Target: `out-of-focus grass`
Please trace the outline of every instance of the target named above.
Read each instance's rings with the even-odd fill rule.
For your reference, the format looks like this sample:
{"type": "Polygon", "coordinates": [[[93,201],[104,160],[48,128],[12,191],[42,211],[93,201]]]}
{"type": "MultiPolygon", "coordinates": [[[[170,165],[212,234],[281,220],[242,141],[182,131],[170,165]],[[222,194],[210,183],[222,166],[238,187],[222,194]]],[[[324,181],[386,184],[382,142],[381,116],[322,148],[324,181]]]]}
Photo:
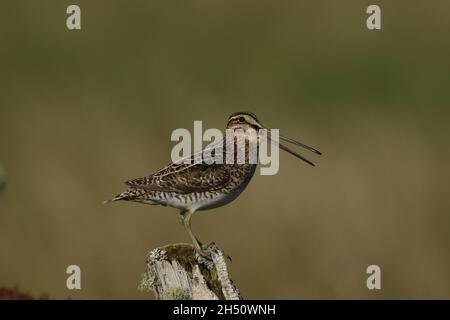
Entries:
{"type": "Polygon", "coordinates": [[[82,32],[70,32],[65,29],[65,9],[70,2],[30,0],[3,4],[0,26],[1,47],[0,106],[0,159],[8,175],[8,186],[0,197],[0,284],[10,286],[17,284],[38,294],[43,291],[56,298],[147,298],[136,289],[147,252],[154,247],[188,239],[173,209],[124,203],[103,206],[101,202],[123,189],[122,180],[149,174],[170,161],[170,131],[180,127],[192,128],[192,120],[204,120],[204,126],[224,128],[227,115],[238,110],[253,110],[267,126],[280,128],[285,134],[320,148],[325,155],[314,159],[319,165],[313,169],[282,153],[280,172],[275,176],[256,176],[242,196],[230,205],[194,216],[193,227],[203,241],[216,241],[233,259],[230,273],[246,298],[450,298],[449,209],[448,191],[450,151],[447,146],[450,91],[450,43],[448,39],[450,3],[442,1],[415,3],[381,1],[383,28],[379,33],[365,30],[365,5],[359,1],[332,2],[264,1],[243,3],[238,1],[134,2],[78,1],[82,9],[82,32]],[[382,291],[370,293],[365,286],[367,265],[376,263],[382,267],[382,291]],[[68,264],[79,264],[82,270],[82,291],[67,291],[65,270],[68,264]]]}

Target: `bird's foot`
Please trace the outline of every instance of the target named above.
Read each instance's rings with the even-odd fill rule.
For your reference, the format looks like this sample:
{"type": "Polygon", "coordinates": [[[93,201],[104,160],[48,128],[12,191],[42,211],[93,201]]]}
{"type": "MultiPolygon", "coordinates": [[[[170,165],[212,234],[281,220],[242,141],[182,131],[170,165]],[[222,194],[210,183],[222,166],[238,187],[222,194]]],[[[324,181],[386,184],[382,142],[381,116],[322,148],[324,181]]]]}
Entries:
{"type": "Polygon", "coordinates": [[[212,270],[214,267],[214,263],[210,252],[203,250],[199,250],[195,249],[195,259],[197,262],[197,263],[205,265],[209,270],[212,270]]]}
{"type": "Polygon", "coordinates": [[[196,256],[197,254],[199,258],[200,257],[209,261],[212,261],[211,250],[211,249],[208,244],[207,247],[197,240],[198,243],[194,243],[195,250],[196,256]]]}

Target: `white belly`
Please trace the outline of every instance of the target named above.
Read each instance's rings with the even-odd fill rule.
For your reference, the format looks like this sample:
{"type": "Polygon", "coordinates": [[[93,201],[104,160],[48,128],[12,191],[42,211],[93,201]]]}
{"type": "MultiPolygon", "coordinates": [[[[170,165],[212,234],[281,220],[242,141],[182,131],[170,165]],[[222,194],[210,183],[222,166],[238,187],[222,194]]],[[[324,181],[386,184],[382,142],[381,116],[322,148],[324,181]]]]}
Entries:
{"type": "Polygon", "coordinates": [[[219,193],[209,198],[198,196],[200,197],[191,201],[175,197],[165,201],[161,204],[177,208],[184,211],[188,211],[192,213],[199,211],[211,209],[223,206],[234,200],[242,192],[244,188],[239,188],[234,191],[230,193],[225,194],[219,193]]]}

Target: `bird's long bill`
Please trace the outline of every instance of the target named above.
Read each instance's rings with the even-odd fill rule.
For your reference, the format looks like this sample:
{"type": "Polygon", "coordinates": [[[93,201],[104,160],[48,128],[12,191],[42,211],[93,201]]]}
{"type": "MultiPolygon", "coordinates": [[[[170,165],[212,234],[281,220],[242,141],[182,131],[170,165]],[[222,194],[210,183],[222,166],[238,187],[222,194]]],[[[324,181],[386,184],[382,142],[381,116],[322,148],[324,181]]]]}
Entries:
{"type": "Polygon", "coordinates": [[[270,132],[269,137],[272,141],[272,136],[278,138],[279,143],[279,148],[304,161],[312,166],[315,166],[315,164],[306,158],[302,155],[292,150],[286,146],[280,143],[283,141],[303,148],[316,154],[321,155],[322,153],[318,150],[295,140],[281,135],[271,131],[268,132],[270,132]]]}

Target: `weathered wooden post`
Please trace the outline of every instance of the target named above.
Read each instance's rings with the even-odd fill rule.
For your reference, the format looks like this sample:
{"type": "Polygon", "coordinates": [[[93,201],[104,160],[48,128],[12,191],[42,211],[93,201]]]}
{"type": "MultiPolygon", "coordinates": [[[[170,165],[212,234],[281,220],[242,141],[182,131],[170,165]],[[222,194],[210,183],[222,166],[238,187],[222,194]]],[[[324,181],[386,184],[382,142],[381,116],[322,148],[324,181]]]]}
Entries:
{"type": "Polygon", "coordinates": [[[146,263],[146,269],[141,281],[139,288],[144,291],[154,291],[157,299],[164,300],[235,300],[241,299],[239,292],[229,277],[228,270],[226,263],[226,257],[220,249],[214,244],[209,245],[206,250],[211,254],[211,260],[206,259],[196,254],[193,246],[189,244],[182,243],[178,244],[171,244],[158,248],[152,250],[149,254],[146,263]]]}

